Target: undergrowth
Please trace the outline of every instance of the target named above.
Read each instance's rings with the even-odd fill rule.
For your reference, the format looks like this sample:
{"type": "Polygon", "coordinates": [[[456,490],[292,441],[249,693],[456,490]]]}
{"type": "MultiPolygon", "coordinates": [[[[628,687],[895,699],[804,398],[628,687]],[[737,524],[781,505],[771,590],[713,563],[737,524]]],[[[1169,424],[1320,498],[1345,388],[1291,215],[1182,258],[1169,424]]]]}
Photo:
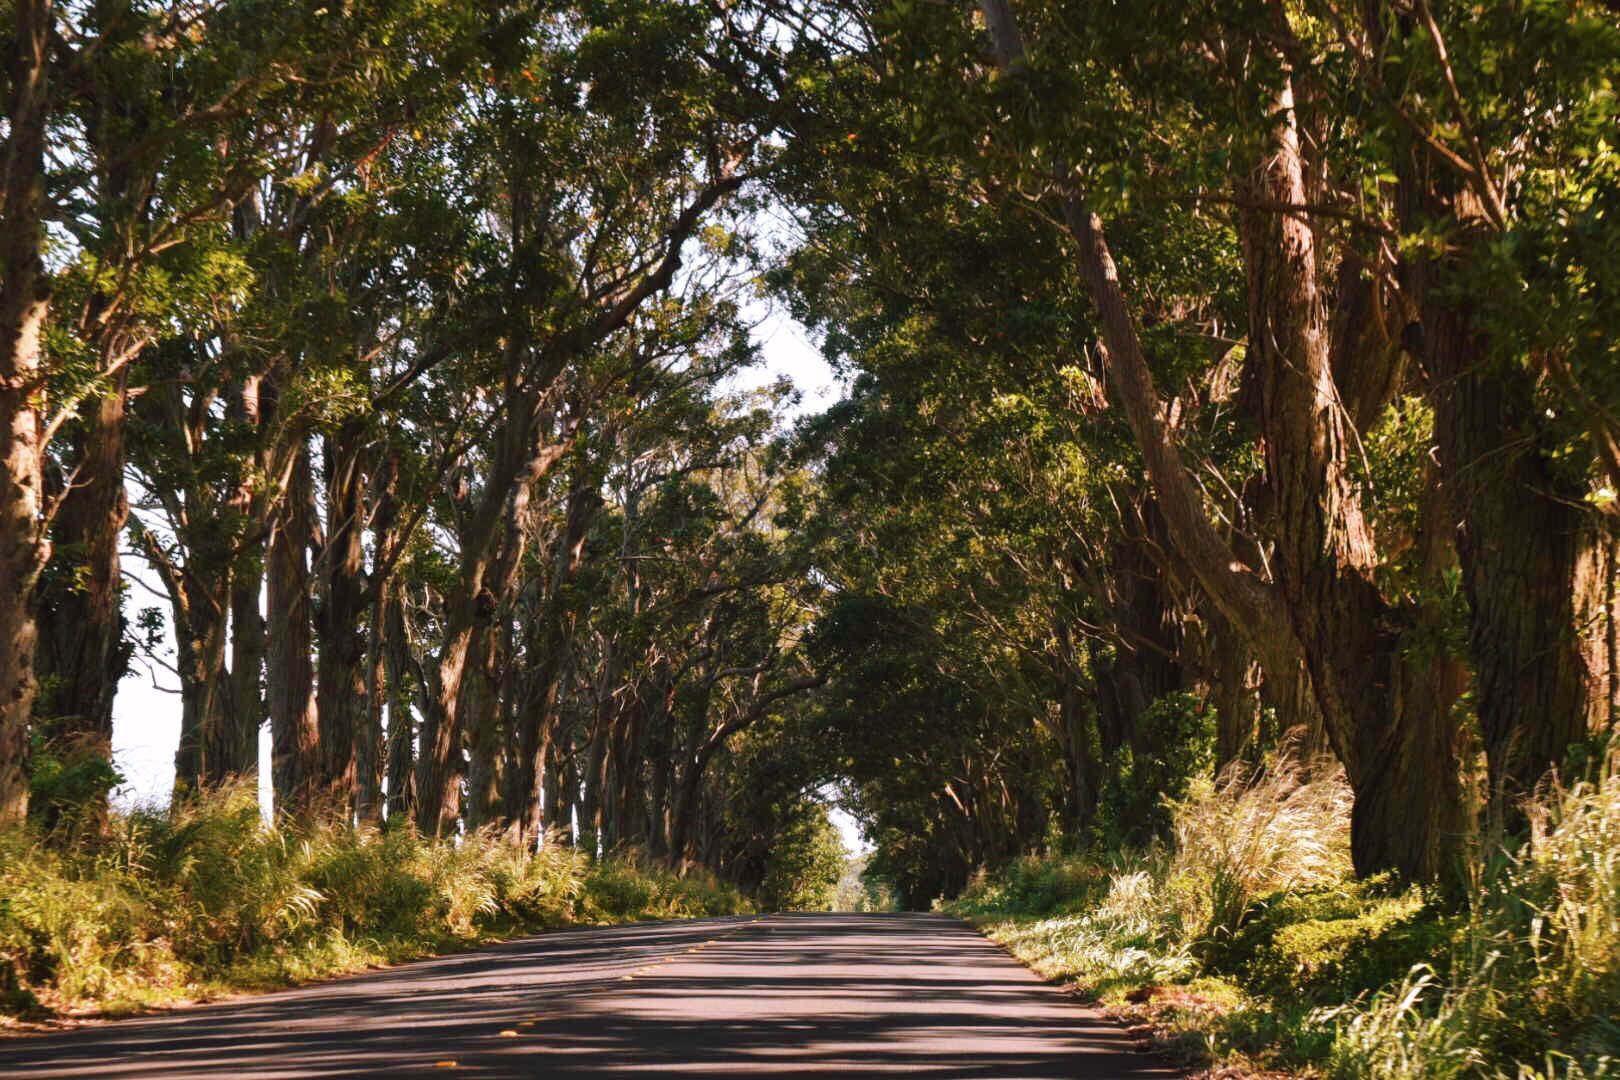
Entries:
{"type": "Polygon", "coordinates": [[[1308,770],[1286,761],[1265,770],[1230,774],[1168,804],[1174,842],[1108,854],[1031,857],[979,877],[945,909],[970,919],[1038,971],[1156,1025],[1169,1049],[1232,1073],[1253,1070],[1335,1078],[1569,1080],[1620,1077],[1620,754],[1612,753],[1588,780],[1550,787],[1531,805],[1529,837],[1481,858],[1465,903],[1382,877],[1356,881],[1348,858],[1349,793],[1341,775],[1322,762],[1308,770]]]}
{"type": "Polygon", "coordinates": [[[408,828],[384,829],[329,822],[266,824],[251,785],[240,783],[166,809],[116,813],[92,836],[46,841],[26,830],[0,831],[0,1013],[37,1014],[67,1010],[124,1011],[243,988],[266,988],[464,946],[482,940],[567,925],[734,913],[748,906],[736,891],[705,876],[680,877],[627,857],[594,861],[550,836],[537,852],[510,843],[491,830],[447,840],[427,840],[408,828]]]}

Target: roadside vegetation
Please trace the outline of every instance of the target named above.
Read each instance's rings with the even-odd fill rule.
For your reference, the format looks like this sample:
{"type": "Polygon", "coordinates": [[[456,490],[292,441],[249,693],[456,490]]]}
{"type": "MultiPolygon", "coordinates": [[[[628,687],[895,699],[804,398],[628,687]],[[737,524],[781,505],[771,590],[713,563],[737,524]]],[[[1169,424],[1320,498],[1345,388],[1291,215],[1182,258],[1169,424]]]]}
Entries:
{"type": "Polygon", "coordinates": [[[1263,769],[1231,769],[1219,784],[1197,781],[1185,798],[1168,803],[1170,842],[1021,859],[979,876],[945,910],[967,917],[1034,969],[1157,1029],[1162,1047],[1186,1061],[1215,1066],[1223,1076],[1278,1071],[1338,1078],[1602,1077],[1620,1074],[1620,754],[1613,753],[1578,779],[1552,784],[1529,805],[1529,839],[1509,849],[1486,842],[1468,862],[1466,895],[1445,896],[1432,887],[1401,885],[1387,875],[1355,879],[1349,860],[1349,793],[1340,771],[1325,761],[1306,769],[1284,758],[1263,769]]]}
{"type": "Polygon", "coordinates": [[[532,851],[486,828],[452,840],[427,840],[408,827],[381,828],[323,821],[266,823],[254,787],[240,782],[166,809],[112,812],[93,833],[45,840],[24,829],[0,832],[0,1013],[39,1016],[68,1011],[118,1012],[245,989],[263,989],[562,926],[729,914],[753,909],[736,889],[699,870],[680,876],[655,863],[624,856],[595,861],[554,836],[532,851]]]}

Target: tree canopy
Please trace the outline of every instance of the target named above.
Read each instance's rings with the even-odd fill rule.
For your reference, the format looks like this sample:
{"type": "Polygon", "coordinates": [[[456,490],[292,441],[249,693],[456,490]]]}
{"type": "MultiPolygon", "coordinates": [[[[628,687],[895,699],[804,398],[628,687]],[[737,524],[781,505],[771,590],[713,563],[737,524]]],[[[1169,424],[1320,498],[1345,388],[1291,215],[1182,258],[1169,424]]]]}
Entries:
{"type": "Polygon", "coordinates": [[[178,688],[177,800],[257,769],[258,732],[269,728],[276,812],[410,826],[430,836],[488,827],[533,847],[549,830],[592,852],[631,849],[793,902],[821,902],[832,846],[822,803],[833,791],[877,847],[868,869],[915,905],[961,889],[975,868],[1035,849],[1153,838],[1190,780],[1279,752],[1337,759],[1352,786],[1355,869],[1446,883],[1480,828],[1520,829],[1522,798],[1612,730],[1620,692],[1616,525],[1620,481],[1620,157],[1615,148],[1620,19],[1600,0],[1194,2],[645,0],[292,4],[276,0],[20,0],[0,22],[7,60],[0,197],[0,821],[92,829],[106,801],[117,687],[138,654],[169,666],[178,688]],[[759,385],[757,320],[770,303],[812,328],[846,393],[823,413],[799,414],[791,385],[759,385]],[[160,606],[126,584],[137,566],[160,606]]]}

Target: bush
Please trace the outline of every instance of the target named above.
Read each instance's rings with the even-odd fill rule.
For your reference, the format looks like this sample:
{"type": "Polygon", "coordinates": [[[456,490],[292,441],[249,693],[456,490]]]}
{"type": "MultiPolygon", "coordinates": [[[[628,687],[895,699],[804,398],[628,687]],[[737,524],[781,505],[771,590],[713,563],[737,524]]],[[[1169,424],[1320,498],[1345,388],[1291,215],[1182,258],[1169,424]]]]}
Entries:
{"type": "Polygon", "coordinates": [[[103,830],[65,845],[59,832],[47,843],[25,828],[0,834],[0,1007],[11,1011],[88,1004],[117,1009],[195,994],[209,984],[272,985],[436,950],[493,933],[536,930],[586,919],[609,921],[736,912],[745,906],[738,893],[701,874],[681,878],[620,859],[592,866],[584,855],[548,836],[537,851],[516,847],[490,829],[449,840],[426,840],[407,827],[379,830],[330,820],[272,825],[262,820],[253,786],[245,781],[203,794],[171,808],[111,814],[103,830]]]}
{"type": "Polygon", "coordinates": [[[632,852],[612,856],[593,865],[585,877],[577,906],[579,917],[591,922],[621,922],[668,918],[702,917],[750,912],[752,907],[739,891],[703,871],[695,870],[681,876],[632,852]]]}
{"type": "Polygon", "coordinates": [[[1438,968],[1447,964],[1464,916],[1444,914],[1421,889],[1394,890],[1387,876],[1359,882],[1348,881],[1262,898],[1251,921],[1235,934],[1217,939],[1204,948],[1211,970],[1232,975],[1250,992],[1281,999],[1294,999],[1317,1005],[1337,1004],[1402,980],[1418,962],[1438,968]]]}
{"type": "Polygon", "coordinates": [[[1113,843],[1139,845],[1170,835],[1172,803],[1186,794],[1192,782],[1214,770],[1217,725],[1215,711],[1197,694],[1182,690],[1157,699],[1137,718],[1135,745],[1121,746],[1105,764],[1106,776],[1098,806],[1098,830],[1113,843]]]}

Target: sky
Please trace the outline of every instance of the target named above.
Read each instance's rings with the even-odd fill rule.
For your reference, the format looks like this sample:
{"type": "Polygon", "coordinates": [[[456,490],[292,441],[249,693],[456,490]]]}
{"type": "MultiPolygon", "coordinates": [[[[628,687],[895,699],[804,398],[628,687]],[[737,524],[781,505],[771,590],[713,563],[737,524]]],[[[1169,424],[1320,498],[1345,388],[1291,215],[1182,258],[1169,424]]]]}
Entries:
{"type": "MultiPolygon", "coordinates": [[[[177,679],[169,672],[138,659],[133,671],[121,682],[115,702],[113,740],[114,760],[127,782],[116,796],[123,805],[167,802],[174,779],[173,757],[178,740],[180,707],[177,679]]],[[[746,390],[788,376],[800,391],[803,399],[789,417],[823,410],[839,398],[842,389],[804,328],[780,311],[762,308],[754,332],[761,349],[762,363],[739,378],[735,389],[746,390]]],[[[129,597],[132,610],[164,603],[152,591],[157,585],[139,557],[125,556],[125,572],[138,580],[129,597]]],[[[270,746],[268,729],[261,732],[259,749],[261,802],[269,805],[270,746]]],[[[867,849],[853,820],[836,808],[832,815],[851,851],[867,849]]],[[[168,658],[173,659],[172,628],[168,658]]]]}

